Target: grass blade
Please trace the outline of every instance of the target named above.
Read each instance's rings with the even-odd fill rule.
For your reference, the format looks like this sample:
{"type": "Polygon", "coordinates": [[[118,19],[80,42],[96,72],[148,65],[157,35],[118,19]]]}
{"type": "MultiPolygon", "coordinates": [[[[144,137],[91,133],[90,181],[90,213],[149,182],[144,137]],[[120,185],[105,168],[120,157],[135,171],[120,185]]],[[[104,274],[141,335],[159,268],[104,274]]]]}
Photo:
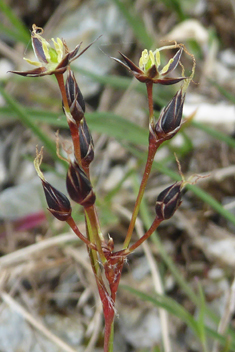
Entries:
{"type": "MultiPolygon", "coordinates": [[[[148,134],[147,129],[144,129],[120,116],[112,113],[102,112],[96,112],[92,113],[87,113],[86,116],[87,121],[91,130],[111,136],[119,140],[124,140],[130,143],[137,145],[147,146],[148,140],[148,134]]],[[[49,124],[49,125],[64,128],[68,128],[68,124],[63,114],[61,119],[58,119],[58,113],[53,113],[46,111],[42,111],[34,109],[24,109],[17,102],[17,107],[24,110],[24,114],[28,115],[29,120],[32,121],[41,122],[49,124]]],[[[0,108],[0,112],[4,113],[7,118],[9,118],[9,113],[13,113],[13,117],[17,118],[19,114],[17,109],[12,109],[9,103],[10,109],[8,107],[0,108]]],[[[38,132],[34,133],[37,135],[38,132]]]]}
{"type": "MultiPolygon", "coordinates": [[[[143,292],[130,287],[126,285],[120,285],[120,287],[126,290],[135,295],[141,299],[149,302],[158,307],[164,308],[170,313],[178,317],[190,327],[194,332],[196,336],[200,337],[198,334],[198,323],[195,319],[191,314],[187,312],[187,310],[174,300],[169,297],[157,294],[154,294],[154,297],[147,294],[143,292]]],[[[206,326],[204,326],[206,333],[211,336],[215,339],[219,340],[222,345],[226,345],[227,341],[225,337],[221,335],[214,330],[206,326]]],[[[235,341],[231,341],[230,350],[234,352],[235,345],[235,341]]]]}
{"type": "Polygon", "coordinates": [[[136,39],[137,39],[141,42],[144,47],[149,49],[151,48],[153,44],[153,40],[146,30],[146,28],[143,22],[142,23],[142,18],[136,13],[135,9],[126,2],[125,3],[119,0],[113,0],[113,1],[116,5],[124,18],[125,18],[132,29],[135,35],[136,39]]]}
{"type": "Polygon", "coordinates": [[[209,135],[216,139],[226,143],[227,145],[232,147],[235,148],[235,139],[229,136],[224,133],[217,130],[207,125],[194,121],[192,121],[191,125],[201,130],[206,132],[209,135]]]}
{"type": "Polygon", "coordinates": [[[47,149],[50,154],[55,158],[57,158],[56,152],[55,143],[50,140],[45,134],[34,122],[28,115],[22,106],[17,103],[4,89],[0,84],[0,92],[6,102],[9,106],[15,113],[21,121],[26,127],[30,128],[33,133],[39,138],[47,149]]]}
{"type": "Polygon", "coordinates": [[[231,93],[215,81],[213,80],[209,80],[210,83],[215,86],[218,90],[226,99],[230,101],[234,104],[235,104],[235,98],[234,94],[231,93]]]}
{"type": "Polygon", "coordinates": [[[21,20],[15,15],[10,6],[9,6],[2,0],[0,0],[0,11],[7,17],[13,28],[13,30],[7,29],[4,25],[3,27],[2,23],[0,29],[4,31],[4,34],[7,34],[12,37],[17,41],[20,41],[27,45],[29,40],[30,40],[30,36],[29,32],[21,20]]]}
{"type": "Polygon", "coordinates": [[[155,293],[154,292],[154,296],[151,296],[141,291],[135,289],[126,285],[121,285],[121,287],[135,295],[145,301],[147,301],[153,304],[158,307],[166,309],[167,311],[173,315],[177,316],[179,318],[184,322],[197,334],[197,322],[191,314],[186,311],[186,309],[177,302],[171,298],[166,296],[155,293]]]}

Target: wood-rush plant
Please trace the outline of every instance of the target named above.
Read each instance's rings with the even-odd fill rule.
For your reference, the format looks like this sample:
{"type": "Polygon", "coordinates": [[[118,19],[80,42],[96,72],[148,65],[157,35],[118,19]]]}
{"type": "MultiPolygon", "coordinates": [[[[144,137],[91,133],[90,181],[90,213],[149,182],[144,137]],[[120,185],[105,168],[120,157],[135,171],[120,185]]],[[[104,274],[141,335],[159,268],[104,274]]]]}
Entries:
{"type": "Polygon", "coordinates": [[[45,180],[40,168],[43,156],[43,151],[37,152],[34,164],[43,186],[49,211],[60,221],[66,221],[77,236],[86,244],[103,308],[105,322],[104,343],[104,352],[113,352],[113,328],[114,324],[116,295],[126,257],[142,244],[155,231],[162,221],[170,218],[181,204],[181,198],[182,190],[187,182],[183,180],[173,184],[160,193],[156,201],[155,211],[156,215],[151,226],[142,237],[130,245],[132,235],[142,199],[157,149],[165,141],[172,138],[180,129],[182,122],[182,114],[186,91],[189,84],[193,77],[195,68],[195,61],[192,55],[193,61],[192,74],[188,77],[184,77],[184,69],[180,61],[181,56],[183,52],[188,53],[182,44],[176,44],[162,47],[153,51],[143,50],[138,66],[125,56],[121,54],[125,62],[115,59],[124,66],[141,82],[146,84],[147,90],[149,113],[149,139],[148,154],[145,168],[129,226],[122,250],[115,251],[113,239],[109,236],[108,240],[103,236],[98,217],[95,204],[96,198],[90,179],[90,165],[94,157],[94,149],[92,137],[85,119],[85,103],[73,73],[70,68],[70,63],[76,59],[88,49],[91,44],[78,54],[81,43],[70,53],[65,42],[58,38],[52,40],[54,48],[42,37],[43,29],[33,25],[31,34],[33,48],[38,61],[36,62],[26,59],[30,63],[38,67],[24,72],[12,71],[17,74],[29,77],[37,77],[54,74],[57,80],[62,97],[63,107],[71,133],[74,155],[74,159],[68,158],[68,168],[66,180],[67,191],[71,199],[83,207],[86,225],[86,236],[81,233],[72,217],[72,211],[69,199],[45,180]],[[159,119],[155,122],[153,107],[153,84],[171,85],[181,81],[181,87],[167,105],[162,109],[159,119]],[[175,55],[160,71],[160,56],[161,50],[178,49],[175,55]],[[166,77],[175,69],[180,62],[182,69],[182,76],[175,78],[166,77]],[[106,279],[101,275],[104,270],[106,279]],[[67,75],[65,81],[63,74],[67,75]]]}

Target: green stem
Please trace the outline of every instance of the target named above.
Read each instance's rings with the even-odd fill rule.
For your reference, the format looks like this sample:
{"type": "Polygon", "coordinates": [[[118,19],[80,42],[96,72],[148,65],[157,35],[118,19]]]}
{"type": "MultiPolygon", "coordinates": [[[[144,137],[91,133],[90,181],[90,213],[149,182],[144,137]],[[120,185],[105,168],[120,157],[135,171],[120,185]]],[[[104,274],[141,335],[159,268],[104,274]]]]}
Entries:
{"type": "Polygon", "coordinates": [[[103,252],[102,246],[102,242],[104,242],[104,240],[103,236],[101,232],[95,207],[93,206],[85,208],[84,208],[86,219],[87,224],[90,235],[92,233],[93,238],[94,242],[92,243],[95,243],[101,260],[103,264],[107,262],[107,260],[103,252]]]}
{"type": "Polygon", "coordinates": [[[16,102],[15,99],[10,96],[4,89],[0,84],[0,92],[3,97],[8,104],[11,109],[18,115],[22,123],[27,127],[31,129],[31,130],[42,142],[53,157],[56,158],[56,150],[55,145],[45,134],[34,122],[23,107],[16,102]]]}
{"type": "MultiPolygon", "coordinates": [[[[88,246],[88,252],[90,259],[91,264],[96,280],[102,280],[101,270],[99,264],[98,252],[96,250],[90,249],[88,246]]],[[[88,220],[86,216],[85,218],[86,224],[86,231],[88,240],[92,243],[95,244],[95,240],[94,235],[91,224],[90,225],[89,218],[88,220]]],[[[98,287],[98,282],[97,285],[98,287]]]]}
{"type": "Polygon", "coordinates": [[[111,325],[109,340],[108,348],[108,352],[113,352],[113,348],[114,334],[114,319],[111,325]]]}

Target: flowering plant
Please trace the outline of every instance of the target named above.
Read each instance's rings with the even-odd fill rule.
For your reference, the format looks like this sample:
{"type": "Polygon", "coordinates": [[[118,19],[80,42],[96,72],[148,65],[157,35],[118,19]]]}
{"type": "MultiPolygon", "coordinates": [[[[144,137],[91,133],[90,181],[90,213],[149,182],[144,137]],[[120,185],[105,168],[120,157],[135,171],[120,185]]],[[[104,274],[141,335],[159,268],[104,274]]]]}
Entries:
{"type": "Polygon", "coordinates": [[[43,156],[43,149],[38,151],[34,162],[36,171],[41,180],[49,210],[58,220],[67,222],[75,234],[86,244],[102,304],[105,322],[104,345],[104,352],[111,352],[113,348],[113,331],[115,312],[115,300],[123,267],[126,257],[142,244],[156,229],[163,221],[172,217],[181,203],[182,190],[186,183],[185,179],[170,186],[160,193],[156,200],[155,217],[150,227],[142,237],[130,245],[132,235],[142,199],[150,173],[155,155],[160,145],[175,135],[180,129],[182,122],[183,105],[187,88],[194,75],[195,65],[194,57],[191,77],[185,77],[182,68],[182,76],[177,78],[167,77],[178,65],[183,52],[187,52],[182,44],[177,44],[166,46],[158,49],[153,52],[145,49],[142,53],[138,66],[123,54],[121,55],[125,63],[115,58],[114,60],[122,64],[141,82],[146,84],[147,90],[149,110],[149,142],[147,159],[143,176],[127,233],[121,250],[115,251],[113,239],[104,237],[100,226],[96,208],[96,197],[90,177],[90,165],[94,158],[94,147],[92,137],[85,118],[85,103],[73,72],[71,71],[70,64],[88,49],[91,43],[78,55],[81,43],[70,53],[65,42],[58,38],[52,40],[54,48],[42,37],[43,30],[34,24],[31,35],[35,54],[38,60],[37,62],[26,59],[28,63],[35,65],[36,69],[22,72],[16,71],[11,72],[28,77],[36,77],[55,74],[62,97],[63,110],[66,116],[72,139],[74,155],[73,161],[67,157],[68,167],[66,182],[67,190],[71,199],[83,207],[86,224],[86,235],[81,233],[72,216],[72,209],[69,198],[47,182],[40,168],[43,156]],[[163,109],[158,120],[154,119],[152,86],[157,83],[166,85],[175,84],[181,81],[181,87],[175,95],[163,109]],[[176,53],[161,70],[160,68],[160,51],[168,49],[178,49],[176,53]],[[101,275],[104,269],[105,278],[101,275]],[[65,81],[63,74],[67,74],[65,81]]]}

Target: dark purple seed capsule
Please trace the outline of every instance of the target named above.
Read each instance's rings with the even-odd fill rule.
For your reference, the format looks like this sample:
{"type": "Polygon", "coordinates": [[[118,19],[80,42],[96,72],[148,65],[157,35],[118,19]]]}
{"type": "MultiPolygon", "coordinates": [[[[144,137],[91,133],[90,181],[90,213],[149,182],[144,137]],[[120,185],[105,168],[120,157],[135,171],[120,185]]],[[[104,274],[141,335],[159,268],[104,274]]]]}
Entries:
{"type": "Polygon", "coordinates": [[[96,198],[91,184],[90,181],[85,173],[76,161],[75,162],[70,164],[67,175],[66,182],[68,193],[71,199],[77,203],[85,207],[88,207],[94,204],[96,198]]]}
{"type": "Polygon", "coordinates": [[[159,119],[156,124],[155,129],[155,131],[158,137],[161,138],[169,139],[173,137],[178,131],[181,125],[182,116],[183,112],[183,107],[185,98],[185,94],[182,91],[182,89],[180,89],[167,105],[168,106],[165,106],[161,112],[159,119]]]}
{"type": "Polygon", "coordinates": [[[178,182],[177,182],[170,186],[160,193],[157,199],[155,207],[155,211],[159,219],[165,220],[168,219],[173,216],[174,212],[177,210],[181,203],[182,183],[182,181],[178,182]]]}
{"type": "Polygon", "coordinates": [[[83,167],[88,167],[91,162],[93,161],[94,157],[94,145],[93,141],[92,136],[89,129],[87,124],[85,118],[83,118],[79,125],[80,146],[81,150],[81,155],[82,163],[83,167]]]}
{"type": "Polygon", "coordinates": [[[58,220],[65,221],[71,216],[71,211],[72,211],[69,199],[61,192],[51,185],[46,181],[42,180],[42,183],[47,203],[49,211],[55,216],[58,220]]]}
{"type": "Polygon", "coordinates": [[[79,88],[75,78],[74,73],[70,70],[69,69],[65,86],[66,88],[66,93],[70,110],[71,114],[76,122],[80,122],[84,116],[85,110],[85,104],[83,96],[79,88]]]}

